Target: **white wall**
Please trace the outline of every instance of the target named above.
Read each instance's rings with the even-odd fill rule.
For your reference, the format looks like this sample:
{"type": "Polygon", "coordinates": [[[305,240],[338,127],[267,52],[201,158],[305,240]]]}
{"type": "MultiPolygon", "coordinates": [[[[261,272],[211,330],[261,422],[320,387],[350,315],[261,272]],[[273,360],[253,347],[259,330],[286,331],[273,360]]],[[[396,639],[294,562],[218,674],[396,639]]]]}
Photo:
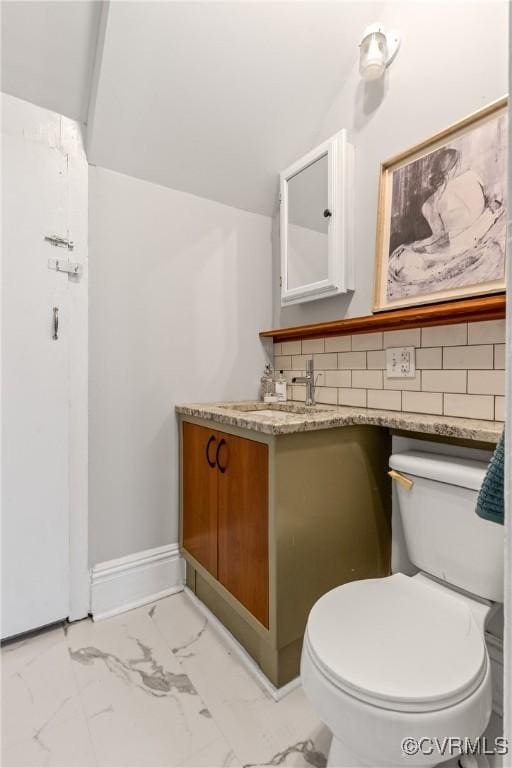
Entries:
{"type": "Polygon", "coordinates": [[[90,563],[96,563],[178,540],[178,444],[174,405],[179,402],[208,401],[255,397],[265,358],[257,333],[271,323],[271,219],[92,166],[89,179],[90,285],[90,563]]]}
{"type": "Polygon", "coordinates": [[[74,119],[83,124],[86,120],[90,90],[90,79],[96,47],[101,7],[102,3],[89,0],[74,0],[70,2],[56,2],[40,0],[33,2],[20,2],[16,0],[3,0],[2,5],[2,90],[8,93],[74,119]]]}
{"type": "MultiPolygon", "coordinates": [[[[279,251],[274,245],[274,327],[280,327],[368,314],[372,307],[376,218],[379,166],[381,162],[507,93],[508,89],[508,45],[507,2],[500,0],[469,2],[453,0],[412,2],[399,0],[386,3],[378,20],[388,28],[397,29],[402,39],[401,49],[383,81],[365,84],[358,75],[357,46],[359,39],[354,39],[354,65],[348,78],[343,82],[318,132],[315,145],[342,128],[348,128],[355,147],[355,256],[356,290],[353,294],[282,308],[279,299],[279,251]]],[[[274,219],[274,240],[277,245],[278,220],[274,219]]]]}
{"type": "MultiPolygon", "coordinates": [[[[352,48],[346,43],[371,21],[381,0],[331,2],[205,2],[110,2],[105,10],[98,45],[101,66],[97,68],[87,125],[88,155],[94,164],[261,214],[270,215],[277,200],[276,178],[280,171],[304,153],[330,103],[331,97],[351,66],[352,48]]],[[[45,60],[35,58],[35,66],[44,67],[45,60]]]]}

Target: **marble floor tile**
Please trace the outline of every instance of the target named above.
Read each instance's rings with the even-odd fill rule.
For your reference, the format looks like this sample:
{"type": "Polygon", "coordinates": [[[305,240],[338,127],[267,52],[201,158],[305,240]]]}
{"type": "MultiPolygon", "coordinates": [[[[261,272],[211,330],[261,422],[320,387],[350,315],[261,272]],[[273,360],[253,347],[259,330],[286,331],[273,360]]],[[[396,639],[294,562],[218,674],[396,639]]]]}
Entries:
{"type": "Polygon", "coordinates": [[[95,624],[90,621],[84,621],[70,627],[67,640],[75,674],[94,748],[100,765],[109,766],[179,766],[189,757],[221,737],[221,733],[194,685],[175,657],[169,650],[144,607],[95,624]]]}
{"type": "Polygon", "coordinates": [[[31,739],[13,744],[7,747],[2,746],[2,767],[7,768],[16,768],[20,766],[41,766],[69,768],[93,768],[97,763],[85,718],[80,716],[55,725],[48,726],[31,739]]]}
{"type": "Polygon", "coordinates": [[[193,754],[183,762],[181,768],[242,768],[242,763],[225,739],[221,737],[198,752],[193,754]]]}
{"type": "Polygon", "coordinates": [[[184,593],[160,601],[150,612],[152,621],[161,633],[176,658],[199,692],[224,736],[244,765],[323,766],[330,743],[330,734],[311,708],[300,687],[276,703],[261,687],[245,667],[184,593]]]}
{"type": "MultiPolygon", "coordinates": [[[[182,593],[96,624],[88,619],[69,626],[66,631],[59,627],[2,647],[2,766],[65,766],[69,768],[152,766],[175,768],[254,768],[261,766],[324,768],[330,744],[330,733],[319,721],[299,687],[277,703],[262,688],[186,594],[182,593]]],[[[495,716],[488,730],[489,738],[500,734],[501,720],[495,716]]],[[[489,760],[490,768],[500,768],[501,760],[489,760]]]]}
{"type": "Polygon", "coordinates": [[[80,699],[70,660],[63,628],[59,626],[17,642],[9,643],[2,648],[2,743],[5,748],[22,741],[36,740],[46,731],[69,720],[83,716],[80,699]]]}

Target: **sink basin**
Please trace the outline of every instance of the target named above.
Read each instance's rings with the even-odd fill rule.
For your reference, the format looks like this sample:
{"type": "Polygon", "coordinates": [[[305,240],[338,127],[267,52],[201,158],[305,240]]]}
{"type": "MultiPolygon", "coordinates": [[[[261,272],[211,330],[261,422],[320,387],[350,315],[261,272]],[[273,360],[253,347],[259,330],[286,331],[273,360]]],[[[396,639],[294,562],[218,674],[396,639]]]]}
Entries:
{"type": "Polygon", "coordinates": [[[273,415],[277,413],[285,413],[301,415],[305,415],[325,412],[333,409],[333,407],[327,406],[314,405],[310,406],[297,403],[279,403],[271,404],[267,403],[253,404],[242,403],[238,404],[234,404],[220,406],[228,410],[233,410],[245,413],[258,414],[265,416],[273,415]]]}

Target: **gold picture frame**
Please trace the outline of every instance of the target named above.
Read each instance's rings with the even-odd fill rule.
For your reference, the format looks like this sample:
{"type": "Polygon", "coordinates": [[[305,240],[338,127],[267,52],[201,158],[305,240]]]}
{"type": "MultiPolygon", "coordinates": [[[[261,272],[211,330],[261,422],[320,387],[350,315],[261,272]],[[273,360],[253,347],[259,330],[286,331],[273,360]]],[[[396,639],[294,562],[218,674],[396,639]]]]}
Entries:
{"type": "Polygon", "coordinates": [[[505,290],[507,150],[507,97],[503,97],[431,137],[382,163],[380,171],[377,224],[374,301],[374,312],[497,293],[505,290]]]}

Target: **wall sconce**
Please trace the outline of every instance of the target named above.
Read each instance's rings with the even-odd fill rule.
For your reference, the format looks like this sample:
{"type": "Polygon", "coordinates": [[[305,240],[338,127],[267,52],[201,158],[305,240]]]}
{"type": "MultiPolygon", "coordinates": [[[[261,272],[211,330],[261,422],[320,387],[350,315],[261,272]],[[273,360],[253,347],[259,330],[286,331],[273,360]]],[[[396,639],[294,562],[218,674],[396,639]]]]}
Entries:
{"type": "Polygon", "coordinates": [[[383,75],[386,68],[394,60],[400,44],[400,39],[397,33],[392,31],[386,32],[384,27],[378,22],[367,27],[364,32],[360,45],[360,52],[359,71],[362,78],[366,81],[371,81],[379,79],[383,75]]]}

